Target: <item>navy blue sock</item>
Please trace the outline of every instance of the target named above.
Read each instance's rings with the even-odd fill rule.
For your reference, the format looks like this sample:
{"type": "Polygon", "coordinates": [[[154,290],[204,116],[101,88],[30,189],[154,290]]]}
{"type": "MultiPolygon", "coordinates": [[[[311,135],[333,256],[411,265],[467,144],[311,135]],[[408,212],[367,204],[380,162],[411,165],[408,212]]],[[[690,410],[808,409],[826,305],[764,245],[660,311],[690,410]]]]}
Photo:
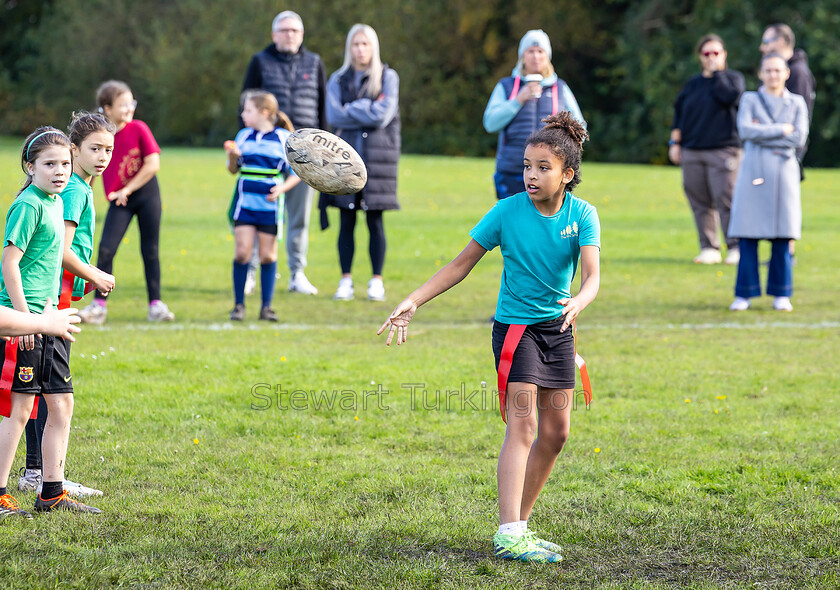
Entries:
{"type": "Polygon", "coordinates": [[[41,494],[40,494],[42,499],[50,499],[58,497],[63,491],[63,482],[61,481],[52,482],[48,481],[44,481],[41,494]]]}
{"type": "Polygon", "coordinates": [[[233,265],[233,278],[235,301],[236,304],[244,304],[245,298],[245,286],[249,265],[248,263],[238,263],[234,260],[233,265]]]}
{"type": "Polygon", "coordinates": [[[0,487],[0,496],[6,495],[7,493],[7,488],[5,487],[0,487]]]}
{"type": "Polygon", "coordinates": [[[276,279],[276,269],[277,265],[276,261],[271,263],[265,263],[261,264],[261,281],[262,303],[262,307],[270,307],[272,302],[276,279]]]}

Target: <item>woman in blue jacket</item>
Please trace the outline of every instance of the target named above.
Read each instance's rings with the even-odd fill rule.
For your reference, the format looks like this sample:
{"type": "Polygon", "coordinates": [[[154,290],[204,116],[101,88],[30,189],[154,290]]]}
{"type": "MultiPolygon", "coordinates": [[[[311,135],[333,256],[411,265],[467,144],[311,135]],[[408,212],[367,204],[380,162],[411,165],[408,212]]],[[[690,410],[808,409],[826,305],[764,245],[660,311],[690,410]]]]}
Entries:
{"type": "Polygon", "coordinates": [[[543,30],[530,30],[521,39],[518,50],[518,61],[511,76],[502,79],[496,84],[484,113],[483,124],[488,133],[499,132],[494,179],[498,200],[525,191],[523,177],[523,159],[526,139],[533,132],[542,128],[544,118],[562,111],[569,111],[573,117],[585,126],[585,122],[575,97],[563,80],[559,79],[551,63],[552,49],[548,35],[543,30]]]}

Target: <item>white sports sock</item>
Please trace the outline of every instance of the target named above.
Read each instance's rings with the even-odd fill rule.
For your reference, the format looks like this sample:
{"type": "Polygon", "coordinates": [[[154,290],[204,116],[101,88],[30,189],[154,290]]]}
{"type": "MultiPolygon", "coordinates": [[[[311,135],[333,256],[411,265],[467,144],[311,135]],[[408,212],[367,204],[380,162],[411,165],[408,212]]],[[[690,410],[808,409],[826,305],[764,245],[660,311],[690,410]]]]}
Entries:
{"type": "Polygon", "coordinates": [[[498,530],[498,534],[505,535],[517,536],[521,536],[524,532],[520,527],[520,521],[513,521],[515,522],[505,523],[500,525],[498,530]]]}
{"type": "Polygon", "coordinates": [[[519,524],[521,531],[522,535],[523,534],[528,530],[527,524],[528,520],[520,520],[518,524],[519,524]]]}

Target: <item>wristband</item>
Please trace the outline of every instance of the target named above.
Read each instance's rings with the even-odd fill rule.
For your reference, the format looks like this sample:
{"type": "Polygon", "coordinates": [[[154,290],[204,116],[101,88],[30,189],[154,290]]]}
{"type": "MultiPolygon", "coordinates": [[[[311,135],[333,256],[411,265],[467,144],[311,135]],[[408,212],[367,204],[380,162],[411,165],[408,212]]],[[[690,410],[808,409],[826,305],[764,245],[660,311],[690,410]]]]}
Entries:
{"type": "Polygon", "coordinates": [[[679,146],[680,144],[680,142],[674,139],[669,139],[668,143],[669,147],[672,146],[676,145],[679,146]]]}

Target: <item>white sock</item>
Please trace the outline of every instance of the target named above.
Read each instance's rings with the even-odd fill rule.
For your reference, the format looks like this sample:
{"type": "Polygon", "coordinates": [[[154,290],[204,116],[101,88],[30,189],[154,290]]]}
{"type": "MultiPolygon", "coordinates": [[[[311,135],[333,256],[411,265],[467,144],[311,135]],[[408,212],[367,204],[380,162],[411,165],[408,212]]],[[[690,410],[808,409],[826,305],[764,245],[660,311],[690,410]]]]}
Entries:
{"type": "Polygon", "coordinates": [[[520,521],[515,521],[513,522],[505,523],[500,525],[498,530],[498,534],[505,535],[517,536],[521,536],[524,532],[520,526],[520,521]]]}
{"type": "Polygon", "coordinates": [[[527,520],[520,520],[518,524],[519,524],[521,531],[522,535],[523,534],[528,530],[527,527],[527,520]]]}

